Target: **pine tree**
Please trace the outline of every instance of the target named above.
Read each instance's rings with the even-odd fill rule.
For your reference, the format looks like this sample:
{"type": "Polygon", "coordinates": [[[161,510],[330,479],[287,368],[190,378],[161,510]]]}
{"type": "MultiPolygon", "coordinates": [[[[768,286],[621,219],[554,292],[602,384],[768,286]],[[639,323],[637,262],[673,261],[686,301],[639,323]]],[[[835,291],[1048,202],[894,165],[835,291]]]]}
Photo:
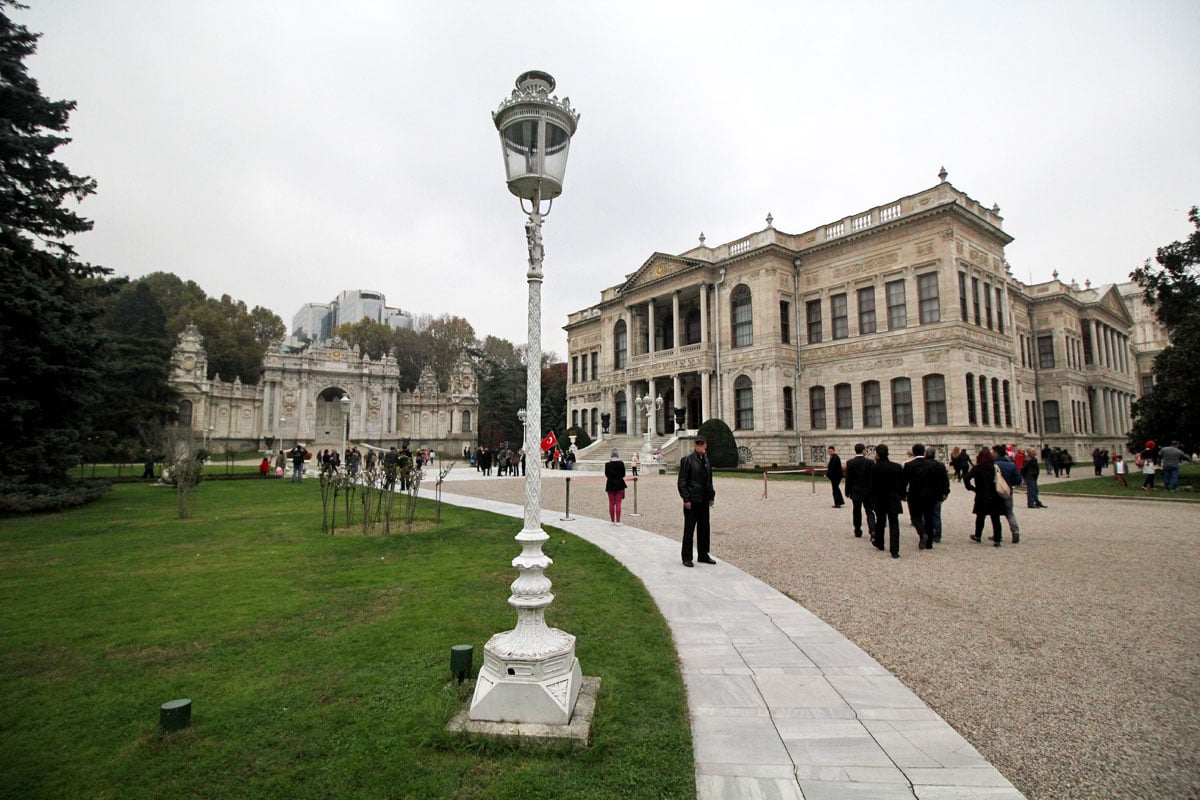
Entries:
{"type": "Polygon", "coordinates": [[[82,280],[105,271],[79,262],[66,237],[88,231],[92,223],[64,205],[69,199],[77,202],[96,191],[93,179],[76,176],[52,154],[70,139],[64,137],[74,102],[47,100],[23,63],[35,52],[38,36],[10,20],[7,9],[19,6],[9,0],[0,0],[0,421],[0,480],[61,481],[78,457],[80,431],[84,426],[98,376],[99,340],[93,322],[96,311],[82,280]]]}

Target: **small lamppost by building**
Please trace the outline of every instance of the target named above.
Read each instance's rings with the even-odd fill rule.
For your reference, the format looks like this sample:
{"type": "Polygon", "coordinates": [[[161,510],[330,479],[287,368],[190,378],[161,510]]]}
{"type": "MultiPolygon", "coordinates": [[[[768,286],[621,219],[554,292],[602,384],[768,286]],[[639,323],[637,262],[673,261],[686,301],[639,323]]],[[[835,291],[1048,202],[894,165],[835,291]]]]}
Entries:
{"type": "MultiPolygon", "coordinates": [[[[549,537],[541,528],[541,460],[530,458],[525,475],[524,526],[516,538],[523,551],[511,563],[521,573],[511,585],[509,604],[519,615],[515,629],[493,635],[484,647],[484,658],[469,711],[472,720],[565,725],[570,722],[582,682],[582,672],[575,655],[575,636],[546,626],[544,612],[553,600],[550,582],[542,572],[553,562],[542,553],[542,545],[549,537]]],[[[561,193],[570,141],[580,116],[570,106],[569,98],[553,96],[555,81],[547,72],[529,71],[517,78],[516,87],[492,115],[500,136],[509,189],[527,214],[528,290],[527,394],[524,421],[524,449],[527,454],[537,453],[541,435],[541,295],[543,247],[540,227],[554,200],[561,193]]]]}
{"type": "Polygon", "coordinates": [[[346,456],[346,448],[349,424],[349,419],[352,402],[348,394],[343,394],[339,401],[342,419],[342,443],[341,450],[339,454],[339,460],[344,463],[346,456]]]}
{"type": "Polygon", "coordinates": [[[644,409],[646,416],[645,441],[643,445],[641,456],[641,464],[647,465],[653,462],[653,448],[651,439],[655,424],[655,413],[657,409],[661,409],[664,402],[661,395],[653,399],[648,394],[644,397],[640,395],[636,397],[634,403],[636,408],[640,411],[644,409]]]}

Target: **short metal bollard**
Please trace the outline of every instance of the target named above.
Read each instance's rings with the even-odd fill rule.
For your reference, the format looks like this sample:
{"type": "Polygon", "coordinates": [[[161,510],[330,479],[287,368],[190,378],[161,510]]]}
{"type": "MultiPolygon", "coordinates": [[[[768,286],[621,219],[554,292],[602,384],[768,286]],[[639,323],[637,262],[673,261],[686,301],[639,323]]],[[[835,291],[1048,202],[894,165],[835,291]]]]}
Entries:
{"type": "Polygon", "coordinates": [[[176,731],[188,727],[190,721],[192,701],[186,698],[173,700],[160,705],[160,727],[166,731],[176,731]]]}
{"type": "Polygon", "coordinates": [[[450,665],[452,674],[460,684],[472,673],[473,667],[473,645],[456,645],[451,647],[450,660],[450,665]]]}
{"type": "Polygon", "coordinates": [[[638,476],[632,476],[630,480],[633,482],[633,498],[634,502],[633,504],[634,508],[630,516],[635,517],[639,517],[640,515],[637,510],[638,506],[637,500],[638,496],[638,476]]]}
{"type": "Polygon", "coordinates": [[[562,521],[573,521],[574,519],[570,514],[570,497],[571,477],[567,476],[566,479],[566,505],[565,516],[559,519],[562,521]]]}

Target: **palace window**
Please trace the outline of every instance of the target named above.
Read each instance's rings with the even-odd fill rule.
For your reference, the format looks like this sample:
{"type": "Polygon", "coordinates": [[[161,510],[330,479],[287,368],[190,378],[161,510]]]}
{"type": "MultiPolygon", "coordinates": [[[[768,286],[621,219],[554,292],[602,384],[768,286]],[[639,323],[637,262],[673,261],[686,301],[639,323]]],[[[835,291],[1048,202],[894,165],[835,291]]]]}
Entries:
{"type": "Polygon", "coordinates": [[[591,352],[591,369],[592,379],[595,380],[599,378],[598,371],[598,359],[599,355],[598,351],[591,352]]]}
{"type": "Polygon", "coordinates": [[[625,396],[623,392],[617,392],[615,400],[615,434],[628,434],[628,417],[627,412],[628,408],[625,396]]]}
{"type": "Polygon", "coordinates": [[[983,425],[990,425],[990,420],[987,393],[988,385],[987,378],[983,376],[979,376],[979,393],[981,416],[983,425]]]}
{"type": "Polygon", "coordinates": [[[851,385],[843,383],[835,386],[835,399],[836,427],[840,429],[849,429],[853,427],[853,414],[851,385]]]}
{"type": "Polygon", "coordinates": [[[780,319],[781,341],[784,344],[790,344],[790,303],[786,301],[780,301],[780,319]]]}
{"type": "Polygon", "coordinates": [[[580,358],[581,364],[581,379],[584,383],[588,381],[588,354],[584,353],[580,358]]]}
{"type": "Polygon", "coordinates": [[[861,387],[862,394],[863,422],[864,427],[871,428],[882,427],[882,419],[880,385],[878,381],[871,380],[863,383],[861,387]]]}
{"type": "Polygon", "coordinates": [[[938,278],[937,273],[928,273],[917,276],[920,320],[921,324],[935,323],[940,321],[940,308],[938,278]]]}
{"type": "Polygon", "coordinates": [[[848,337],[848,302],[846,293],[839,293],[831,297],[832,338],[836,340],[843,339],[848,337]]]}
{"type": "Polygon", "coordinates": [[[913,423],[911,383],[911,379],[904,377],[891,380],[892,418],[894,427],[911,427],[913,423]]]}
{"type": "Polygon", "coordinates": [[[618,320],[614,326],[614,369],[623,369],[627,366],[628,348],[628,331],[626,322],[623,320],[618,320]]]}
{"type": "Polygon", "coordinates": [[[967,275],[963,272],[959,272],[959,289],[960,311],[961,318],[964,322],[968,321],[967,281],[967,275]]]}
{"type": "Polygon", "coordinates": [[[993,411],[993,421],[996,426],[1001,426],[1001,415],[1000,406],[1001,402],[999,388],[999,378],[991,378],[991,395],[993,411]]]}
{"type": "Polygon", "coordinates": [[[857,298],[859,317],[859,334],[875,333],[877,329],[876,319],[875,288],[872,286],[858,289],[857,298]]]}
{"type": "Polygon", "coordinates": [[[907,327],[907,318],[904,280],[895,280],[885,284],[886,297],[888,308],[888,325],[890,331],[907,327]]]}
{"type": "Polygon", "coordinates": [[[923,390],[925,405],[925,425],[947,425],[947,409],[944,376],[939,374],[925,375],[923,381],[923,390]]]}
{"type": "Polygon", "coordinates": [[[1002,334],[1005,332],[1004,322],[1003,299],[1003,290],[999,287],[995,287],[995,293],[996,319],[998,332],[1002,334]]]}
{"type": "Polygon", "coordinates": [[[826,411],[825,390],[823,386],[815,386],[810,388],[810,427],[813,429],[823,429],[827,428],[826,411]]]}
{"type": "Polygon", "coordinates": [[[579,383],[579,371],[578,369],[579,365],[579,361],[578,356],[572,356],[572,372],[571,383],[579,383]]]}
{"type": "Polygon", "coordinates": [[[753,391],[751,380],[747,376],[743,375],[737,378],[734,383],[736,430],[752,430],[754,426],[753,391]]]}
{"type": "Polygon", "coordinates": [[[968,423],[971,425],[977,425],[976,399],[975,386],[975,376],[971,373],[966,373],[966,390],[968,417],[968,423]]]}
{"type": "Polygon", "coordinates": [[[793,389],[790,387],[784,387],[783,392],[784,430],[794,430],[795,426],[794,415],[794,406],[793,389]]]}
{"type": "Polygon", "coordinates": [[[1092,365],[1094,361],[1090,321],[1084,320],[1081,326],[1081,331],[1084,355],[1084,361],[1085,365],[1092,365]]]}
{"type": "Polygon", "coordinates": [[[1048,400],[1043,402],[1043,422],[1046,434],[1061,433],[1061,424],[1059,406],[1058,402],[1054,400],[1048,400]]]}
{"type": "Polygon", "coordinates": [[[974,323],[977,326],[981,324],[980,302],[979,295],[979,282],[978,278],[971,277],[972,301],[974,323]]]}
{"type": "Polygon", "coordinates": [[[743,284],[734,288],[731,294],[731,315],[733,330],[733,346],[738,347],[753,345],[752,298],[750,288],[743,284]]]}
{"type": "Polygon", "coordinates": [[[984,283],[983,289],[985,305],[986,326],[989,330],[993,328],[993,317],[992,290],[990,284],[984,283]]]}
{"type": "Polygon", "coordinates": [[[1053,369],[1055,366],[1055,360],[1053,340],[1053,336],[1039,336],[1037,339],[1037,345],[1039,360],[1039,367],[1045,369],[1053,369]]]}
{"type": "Polygon", "coordinates": [[[806,311],[807,333],[809,344],[822,342],[822,312],[820,299],[806,302],[806,311]]]}

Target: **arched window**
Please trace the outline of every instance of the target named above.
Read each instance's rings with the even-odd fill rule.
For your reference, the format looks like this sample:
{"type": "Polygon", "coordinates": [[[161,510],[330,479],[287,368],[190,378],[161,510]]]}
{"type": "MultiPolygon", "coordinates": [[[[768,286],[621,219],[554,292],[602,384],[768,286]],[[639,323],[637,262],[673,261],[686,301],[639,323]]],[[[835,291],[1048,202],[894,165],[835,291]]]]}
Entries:
{"type": "Polygon", "coordinates": [[[810,388],[810,427],[813,429],[825,429],[827,425],[826,409],[825,388],[822,386],[814,386],[810,388]]]}
{"type": "Polygon", "coordinates": [[[975,384],[975,377],[973,373],[966,373],[966,380],[968,423],[976,426],[977,422],[975,384]]]}
{"type": "Polygon", "coordinates": [[[614,369],[623,369],[626,367],[628,354],[628,331],[626,322],[623,320],[618,320],[614,326],[614,369]]]}
{"type": "Polygon", "coordinates": [[[590,435],[594,438],[598,436],[599,430],[599,424],[600,418],[599,413],[599,409],[594,407],[592,410],[590,435]]]}
{"type": "Polygon", "coordinates": [[[923,388],[925,407],[925,425],[944,425],[948,423],[945,384],[944,376],[939,374],[924,375],[923,382],[923,388]]]}
{"type": "Polygon", "coordinates": [[[835,426],[840,429],[853,429],[853,415],[851,386],[847,383],[834,385],[835,397],[835,426]]]}
{"type": "Polygon", "coordinates": [[[615,409],[615,434],[628,434],[628,408],[624,393],[621,392],[616,395],[614,407],[615,409]]]}
{"type": "Polygon", "coordinates": [[[749,346],[753,344],[752,303],[751,291],[746,285],[741,284],[733,289],[730,299],[731,305],[732,335],[733,347],[749,346]]]}
{"type": "Polygon", "coordinates": [[[1001,426],[1001,411],[1000,384],[998,378],[991,378],[991,384],[993,415],[994,426],[1001,426]]]}
{"type": "Polygon", "coordinates": [[[990,421],[988,401],[988,382],[986,377],[981,375],[979,378],[979,393],[981,416],[983,425],[989,425],[990,421]]]}
{"type": "Polygon", "coordinates": [[[178,407],[178,420],[180,425],[189,428],[192,426],[193,407],[191,400],[180,400],[178,407]]]}
{"type": "Polygon", "coordinates": [[[581,423],[580,428],[583,432],[588,433],[590,429],[588,420],[589,410],[585,408],[581,412],[581,423]]]}
{"type": "Polygon", "coordinates": [[[735,405],[735,416],[736,430],[750,430],[754,428],[753,390],[751,381],[747,376],[743,375],[737,378],[734,383],[735,405]]]}
{"type": "Polygon", "coordinates": [[[466,433],[472,432],[471,423],[471,413],[468,409],[461,412],[461,432],[466,433]]]}
{"type": "Polygon", "coordinates": [[[892,379],[891,387],[893,425],[897,427],[913,427],[912,393],[911,380],[906,377],[892,379]]]}
{"type": "Polygon", "coordinates": [[[875,428],[882,427],[882,418],[880,385],[878,381],[867,381],[861,385],[862,397],[863,426],[869,428],[875,428]]]}
{"type": "Polygon", "coordinates": [[[1013,427],[1010,385],[1009,381],[1005,380],[1003,383],[1003,396],[1005,420],[1005,425],[1008,427],[1013,427]]]}

